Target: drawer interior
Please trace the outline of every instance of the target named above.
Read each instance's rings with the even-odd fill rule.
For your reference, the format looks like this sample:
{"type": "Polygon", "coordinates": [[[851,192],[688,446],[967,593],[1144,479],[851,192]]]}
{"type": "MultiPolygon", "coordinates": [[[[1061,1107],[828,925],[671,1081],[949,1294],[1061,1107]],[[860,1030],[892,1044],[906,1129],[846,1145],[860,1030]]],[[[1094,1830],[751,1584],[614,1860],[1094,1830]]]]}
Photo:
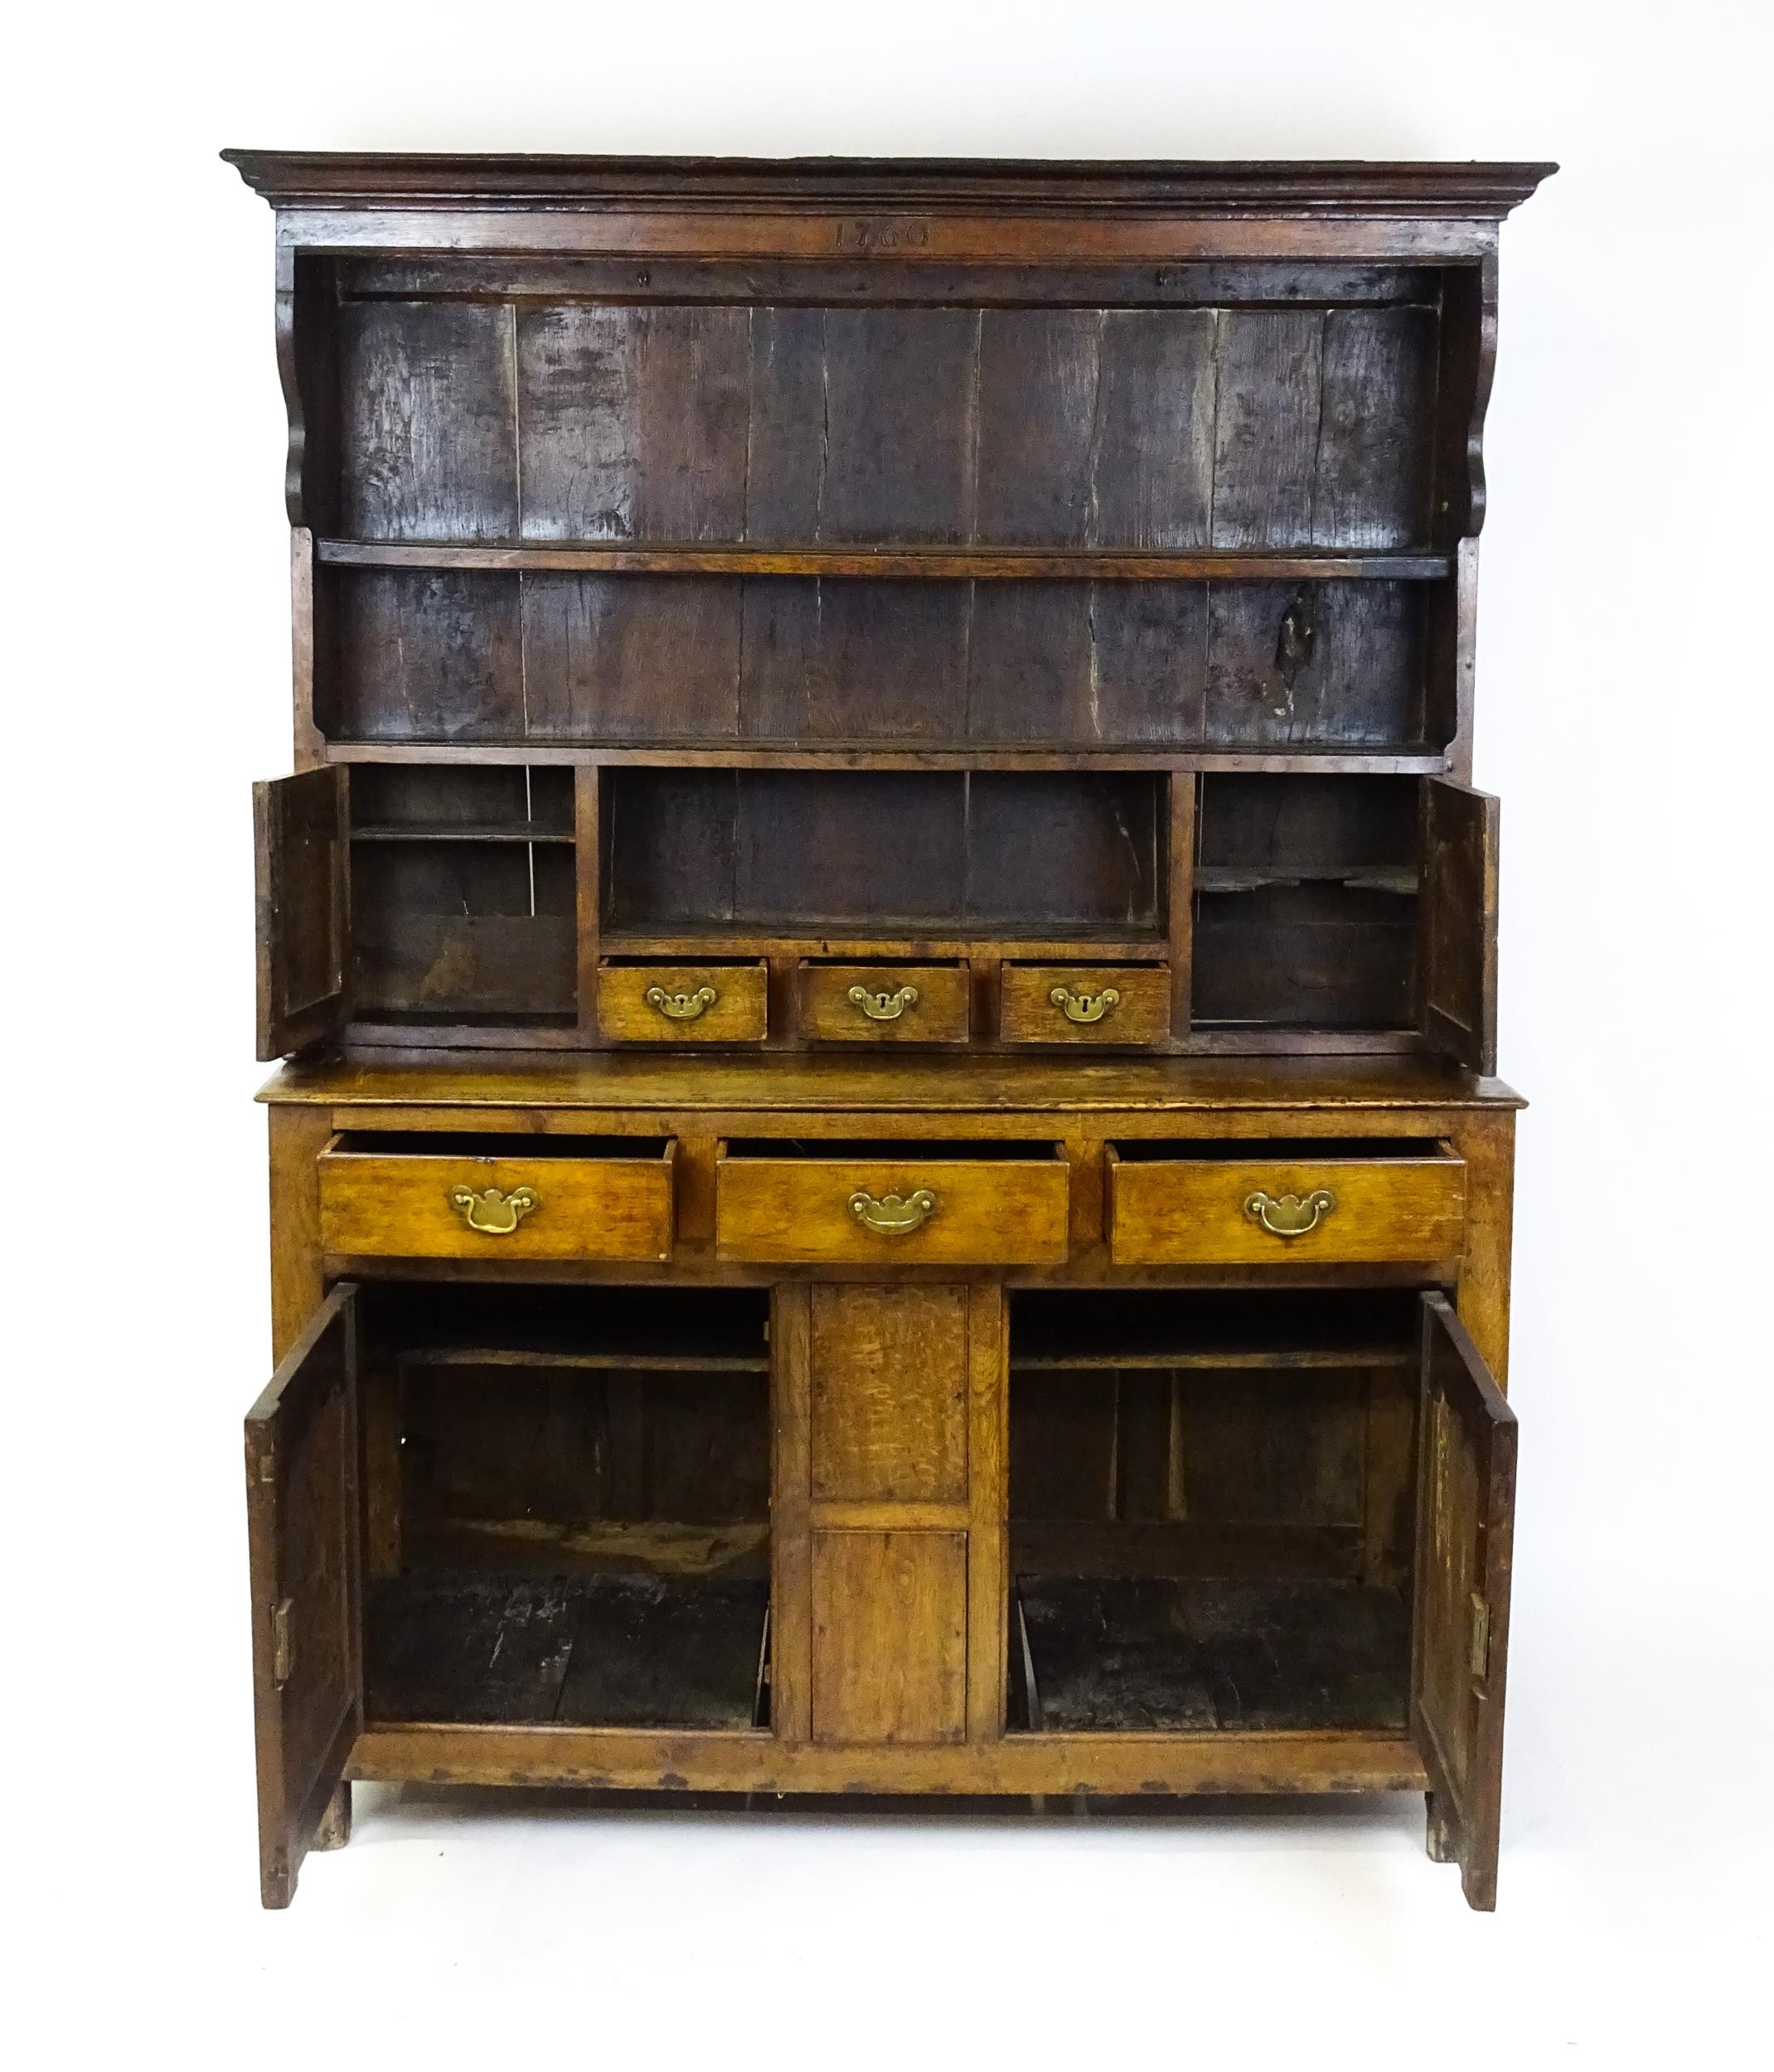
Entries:
{"type": "Polygon", "coordinates": [[[725,1160],[793,1159],[886,1161],[897,1164],[938,1161],[977,1163],[1042,1161],[1064,1162],[1064,1150],[1049,1140],[993,1140],[846,1139],[835,1138],[744,1139],[726,1140],[721,1149],[725,1160]]]}
{"type": "Polygon", "coordinates": [[[638,1136],[346,1130],[327,1147],[330,1153],[402,1157],[432,1156],[469,1159],[496,1159],[516,1163],[559,1159],[663,1159],[672,1141],[670,1138],[638,1136]]]}
{"type": "Polygon", "coordinates": [[[1431,1138],[1369,1137],[1245,1138],[1217,1137],[1115,1140],[1113,1149],[1122,1164],[1207,1160],[1243,1164],[1276,1161],[1299,1162],[1316,1159],[1358,1159],[1379,1161],[1389,1159],[1457,1159],[1457,1155],[1444,1140],[1431,1138]]]}
{"type": "Polygon", "coordinates": [[[1408,1670],[1408,1585],[1414,1535],[1417,1297],[1414,1291],[1258,1291],[1019,1293],[1011,1297],[1010,1503],[1013,1582],[1009,1714],[1013,1729],[1080,1731],[1403,1729],[1408,1670]]]}
{"type": "Polygon", "coordinates": [[[371,1720],[738,1729],[767,1723],[771,1415],[766,1295],[759,1291],[410,1285],[365,1287],[366,1689],[371,1720]]]}

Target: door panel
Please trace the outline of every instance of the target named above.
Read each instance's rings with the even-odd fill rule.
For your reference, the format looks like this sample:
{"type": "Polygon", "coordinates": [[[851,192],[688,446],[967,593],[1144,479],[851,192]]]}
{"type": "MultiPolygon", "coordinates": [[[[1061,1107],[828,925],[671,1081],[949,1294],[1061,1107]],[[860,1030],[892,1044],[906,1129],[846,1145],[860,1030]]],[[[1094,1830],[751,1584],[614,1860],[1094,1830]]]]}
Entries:
{"type": "Polygon", "coordinates": [[[359,1358],[354,1286],[345,1283],[327,1298],[245,1419],[245,1450],[251,1585],[262,1895],[268,1908],[288,1905],[300,1867],[345,1768],[362,1717],[357,1416],[359,1358]]]}
{"type": "Polygon", "coordinates": [[[958,1530],[825,1530],[814,1532],[812,1543],[812,1728],[815,1742],[880,1745],[954,1743],[963,1740],[966,1728],[967,1534],[958,1530]]]}
{"type": "Polygon", "coordinates": [[[960,1287],[904,1285],[894,1287],[821,1286],[812,1290],[811,1380],[812,1493],[815,1500],[965,1503],[967,1496],[967,1290],[960,1287]]]}
{"type": "Polygon", "coordinates": [[[1516,1420],[1445,1297],[1423,1296],[1419,1438],[1419,1497],[1413,1651],[1411,1723],[1444,1821],[1446,1852],[1459,1861],[1468,1903],[1486,1911],[1495,1906],[1500,1820],[1504,1709],[1517,1438],[1516,1420]]]}
{"type": "Polygon", "coordinates": [[[1433,1047],[1481,1074],[1496,1070],[1496,987],[1498,895],[1499,802],[1495,797],[1447,780],[1432,777],[1423,781],[1421,842],[1423,877],[1419,903],[1418,1009],[1422,1032],[1433,1047]]]}
{"type": "Polygon", "coordinates": [[[329,766],[254,787],[257,945],[257,1038],[260,1060],[279,1058],[339,1033],[347,1015],[349,859],[345,770],[329,766]]]}

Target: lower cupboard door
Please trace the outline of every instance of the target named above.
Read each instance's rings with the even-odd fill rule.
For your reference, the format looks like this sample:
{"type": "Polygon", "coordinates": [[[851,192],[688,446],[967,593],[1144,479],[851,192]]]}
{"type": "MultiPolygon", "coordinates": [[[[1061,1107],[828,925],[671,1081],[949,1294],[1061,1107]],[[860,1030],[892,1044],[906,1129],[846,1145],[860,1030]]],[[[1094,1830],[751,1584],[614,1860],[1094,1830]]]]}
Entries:
{"type": "Polygon", "coordinates": [[[861,1745],[928,1745],[960,1742],[966,1731],[967,1534],[960,1530],[816,1530],[812,1537],[812,1737],[817,1743],[861,1745]]]}
{"type": "Polygon", "coordinates": [[[1469,1905],[1486,1911],[1495,1907],[1498,1861],[1505,1675],[1517,1450],[1517,1420],[1447,1300],[1432,1293],[1423,1297],[1418,1533],[1411,1692],[1411,1724],[1437,1801],[1432,1817],[1460,1867],[1469,1905]]]}
{"type": "Polygon", "coordinates": [[[293,1895],[298,1872],[345,1770],[362,1717],[357,1423],[359,1348],[355,1286],[344,1283],[327,1297],[245,1421],[262,1899],[267,1907],[285,1907],[293,1895]]]}

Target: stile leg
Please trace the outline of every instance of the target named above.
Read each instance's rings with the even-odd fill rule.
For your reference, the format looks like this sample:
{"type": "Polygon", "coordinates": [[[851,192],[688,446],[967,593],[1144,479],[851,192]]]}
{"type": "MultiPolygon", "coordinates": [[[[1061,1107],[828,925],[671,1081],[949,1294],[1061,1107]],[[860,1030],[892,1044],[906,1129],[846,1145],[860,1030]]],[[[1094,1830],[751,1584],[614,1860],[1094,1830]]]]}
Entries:
{"type": "Polygon", "coordinates": [[[320,1820],[312,1847],[317,1851],[327,1851],[344,1847],[350,1839],[352,1816],[352,1785],[349,1780],[342,1781],[336,1789],[320,1820]]]}
{"type": "Polygon", "coordinates": [[[1437,1862],[1450,1862],[1457,1861],[1456,1837],[1452,1812],[1442,1795],[1432,1792],[1426,1794],[1427,1822],[1426,1831],[1426,1849],[1430,1860],[1437,1862]]]}

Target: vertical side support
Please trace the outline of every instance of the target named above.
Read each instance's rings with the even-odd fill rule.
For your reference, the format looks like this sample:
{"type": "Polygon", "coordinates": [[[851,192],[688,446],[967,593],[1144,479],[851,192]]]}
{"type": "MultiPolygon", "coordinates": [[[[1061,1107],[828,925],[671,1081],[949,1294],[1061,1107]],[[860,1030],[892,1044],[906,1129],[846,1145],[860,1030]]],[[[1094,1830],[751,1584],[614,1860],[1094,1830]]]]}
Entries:
{"type": "Polygon", "coordinates": [[[602,852],[599,802],[602,771],[596,762],[578,764],[574,771],[574,851],[576,893],[576,959],[579,1034],[593,1041],[597,1037],[597,978],[600,954],[602,852]]]}
{"type": "Polygon", "coordinates": [[[325,760],[326,744],[315,719],[316,675],[320,641],[317,637],[313,537],[309,528],[297,525],[291,532],[292,656],[293,718],[293,764],[298,772],[319,767],[325,760]]]}
{"type": "Polygon", "coordinates": [[[1456,1297],[1456,1310],[1500,1388],[1506,1388],[1510,1292],[1515,1116],[1512,1110],[1470,1112],[1447,1133],[1466,1164],[1467,1191],[1465,1245],[1456,1297]]]}
{"type": "Polygon", "coordinates": [[[330,1111],[308,1104],[277,1104],[269,1107],[273,1360],[281,1361],[320,1305],[324,1294],[319,1227],[317,1155],[334,1133],[330,1111]]]}
{"type": "Polygon", "coordinates": [[[1169,951],[1171,971],[1171,1035],[1180,1038],[1188,1034],[1190,1021],[1192,988],[1193,903],[1198,773],[1192,770],[1175,770],[1171,773],[1167,848],[1169,951]]]}
{"type": "Polygon", "coordinates": [[[774,1459],[772,1513],[772,1722],[778,1740],[805,1743],[812,1734],[812,1669],[810,1294],[806,1283],[778,1283],[772,1290],[771,1331],[774,1459]]]}
{"type": "Polygon", "coordinates": [[[967,1732],[970,1743],[997,1741],[1005,1733],[1009,1574],[1007,1535],[1007,1308],[1001,1284],[991,1281],[972,1284],[968,1307],[968,1508],[967,1732]]]}

